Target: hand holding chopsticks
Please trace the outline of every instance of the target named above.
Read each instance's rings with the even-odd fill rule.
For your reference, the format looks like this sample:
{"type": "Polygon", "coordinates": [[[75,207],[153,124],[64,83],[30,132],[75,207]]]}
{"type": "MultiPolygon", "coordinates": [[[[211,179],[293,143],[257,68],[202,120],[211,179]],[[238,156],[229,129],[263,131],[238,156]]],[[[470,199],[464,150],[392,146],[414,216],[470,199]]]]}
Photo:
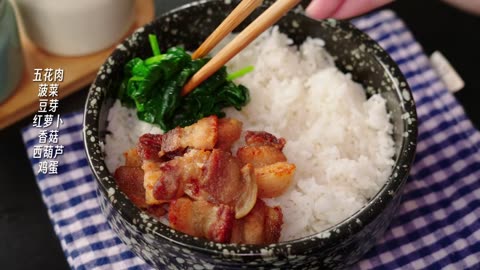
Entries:
{"type": "MultiPolygon", "coordinates": [[[[184,87],[181,94],[184,96],[194,89],[223,66],[262,33],[275,23],[287,12],[298,4],[301,0],[278,0],[249,25],[228,44],[221,50],[190,79],[184,87]]],[[[237,7],[222,23],[203,44],[199,47],[192,57],[197,58],[205,55],[248,16],[262,1],[243,0],[237,7]]]]}

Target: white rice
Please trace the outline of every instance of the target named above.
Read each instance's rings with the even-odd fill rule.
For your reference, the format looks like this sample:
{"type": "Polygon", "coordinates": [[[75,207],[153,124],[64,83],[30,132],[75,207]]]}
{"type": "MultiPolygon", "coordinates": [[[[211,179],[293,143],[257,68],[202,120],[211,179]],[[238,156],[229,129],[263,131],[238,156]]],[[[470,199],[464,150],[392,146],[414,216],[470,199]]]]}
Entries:
{"type": "MultiPolygon", "coordinates": [[[[308,39],[297,49],[289,38],[274,28],[260,37],[227,64],[230,72],[252,64],[256,70],[235,81],[248,87],[251,95],[251,102],[239,112],[234,109],[227,109],[227,116],[236,118],[243,122],[245,130],[264,130],[287,140],[284,151],[289,161],[297,166],[294,182],[287,192],[280,197],[267,200],[268,205],[281,205],[284,216],[284,222],[280,241],[289,240],[316,233],[340,222],[361,208],[371,197],[377,193],[390,174],[393,163],[394,146],[391,136],[392,128],[385,106],[385,100],[377,94],[367,99],[362,86],[352,81],[349,75],[343,73],[336,68],[332,59],[323,47],[323,41],[318,39],[308,39]]],[[[122,153],[134,145],[140,135],[147,132],[160,134],[160,130],[138,120],[134,112],[122,107],[118,101],[110,111],[108,128],[113,134],[107,136],[105,148],[107,166],[111,172],[123,162],[122,153]]]]}
{"type": "Polygon", "coordinates": [[[159,134],[163,133],[159,127],[150,124],[139,120],[134,109],[130,109],[122,106],[120,101],[118,99],[109,111],[107,131],[110,133],[106,135],[104,148],[105,154],[105,162],[109,171],[113,173],[118,167],[124,165],[125,159],[123,153],[135,146],[140,136],[146,133],[159,134]]]}

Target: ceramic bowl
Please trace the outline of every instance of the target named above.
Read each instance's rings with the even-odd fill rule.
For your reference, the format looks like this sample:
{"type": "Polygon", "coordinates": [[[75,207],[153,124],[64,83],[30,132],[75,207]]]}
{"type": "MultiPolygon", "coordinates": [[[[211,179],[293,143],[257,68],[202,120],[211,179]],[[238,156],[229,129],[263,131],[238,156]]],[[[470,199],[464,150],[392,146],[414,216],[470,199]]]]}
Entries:
{"type": "MultiPolygon", "coordinates": [[[[401,200],[401,192],[408,175],[415,151],[417,130],[415,105],[408,85],[395,63],[379,45],[349,23],[332,20],[319,22],[307,18],[299,12],[290,12],[278,24],[282,32],[287,33],[298,45],[309,36],[322,38],[326,43],[326,48],[334,57],[339,68],[352,74],[354,80],[361,83],[372,92],[379,93],[387,100],[387,108],[394,126],[395,156],[395,165],[388,180],[378,193],[361,209],[337,225],[314,235],[291,241],[265,246],[226,244],[218,244],[181,233],[165,226],[136,208],[118,188],[112,176],[106,169],[102,148],[105,138],[108,112],[114,101],[125,63],[134,56],[146,57],[151,54],[148,39],[149,32],[158,35],[163,51],[169,47],[181,44],[193,51],[212,31],[235,6],[238,2],[221,0],[196,2],[176,9],[157,18],[154,22],[139,29],[116,49],[101,68],[90,90],[85,109],[84,136],[89,162],[98,183],[98,195],[104,213],[115,232],[133,251],[152,265],[161,269],[167,267],[183,269],[213,269],[263,268],[290,269],[302,268],[309,269],[342,268],[360,259],[385,232],[401,200]]],[[[256,17],[265,8],[259,8],[252,17],[256,17]]],[[[240,28],[244,27],[251,20],[247,20],[240,28]]],[[[267,6],[272,1],[264,1],[267,6]]]]}
{"type": "Polygon", "coordinates": [[[134,22],[135,8],[135,0],[84,0],[80,1],[74,0],[15,0],[20,15],[26,32],[31,41],[39,47],[52,54],[63,56],[82,56],[103,50],[111,46],[120,40],[130,28],[134,22]]]}

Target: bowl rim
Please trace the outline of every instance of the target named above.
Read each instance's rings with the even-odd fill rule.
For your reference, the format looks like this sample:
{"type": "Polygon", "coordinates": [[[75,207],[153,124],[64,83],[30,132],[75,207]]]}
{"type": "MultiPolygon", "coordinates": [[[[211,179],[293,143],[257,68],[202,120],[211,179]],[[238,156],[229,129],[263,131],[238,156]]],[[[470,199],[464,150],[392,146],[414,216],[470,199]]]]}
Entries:
{"type": "MultiPolygon", "coordinates": [[[[402,119],[405,130],[409,130],[409,135],[403,138],[400,150],[389,178],[376,194],[364,205],[353,214],[334,225],[315,234],[291,240],[268,245],[234,244],[220,244],[222,248],[207,248],[219,244],[178,232],[171,238],[153,230],[139,229],[144,233],[150,233],[161,240],[170,242],[180,246],[204,253],[222,255],[226,251],[235,251],[235,256],[264,256],[265,248],[274,250],[287,249],[297,254],[304,250],[309,250],[318,247],[319,241],[337,241],[357,233],[363,229],[365,225],[371,222],[382,212],[374,209],[384,209],[401,190],[407,179],[416,153],[417,133],[417,117],[416,108],[410,86],[396,63],[384,49],[380,47],[376,41],[347,21],[329,19],[332,25],[341,29],[351,31],[353,35],[358,35],[367,46],[377,48],[371,52],[384,67],[395,84],[396,91],[398,95],[400,87],[412,97],[409,103],[400,96],[401,113],[410,113],[409,119],[402,119]],[[204,243],[214,243],[214,245],[208,245],[204,243]],[[188,243],[184,242],[188,238],[188,243]],[[361,220],[366,222],[357,222],[361,220]]],[[[97,76],[90,89],[86,100],[83,121],[83,131],[84,145],[89,165],[95,177],[97,187],[108,199],[108,191],[101,179],[105,177],[105,171],[100,171],[95,168],[92,157],[101,156],[99,164],[106,168],[104,160],[104,153],[97,153],[93,150],[100,141],[98,130],[92,134],[87,134],[87,123],[93,123],[94,128],[98,129],[100,118],[92,119],[92,115],[87,114],[88,105],[94,97],[98,104],[104,102],[91,94],[99,79],[97,76]],[[85,139],[93,136],[94,140],[85,139]]],[[[110,202],[114,210],[126,221],[132,226],[136,226],[133,220],[136,215],[143,212],[130,201],[122,191],[117,194],[126,201],[126,203],[110,202]]],[[[212,2],[225,2],[222,0],[200,0],[183,5],[157,16],[155,20],[139,28],[119,44],[123,44],[131,40],[134,35],[142,32],[148,28],[152,28],[158,20],[189,8],[212,2]]],[[[148,220],[155,226],[164,226],[167,230],[171,228],[152,218],[148,220]]],[[[108,59],[117,53],[119,49],[117,47],[110,55],[100,70],[108,63],[108,59]]],[[[107,171],[109,180],[113,181],[113,175],[107,171]]],[[[313,20],[303,15],[304,19],[313,20]]]]}

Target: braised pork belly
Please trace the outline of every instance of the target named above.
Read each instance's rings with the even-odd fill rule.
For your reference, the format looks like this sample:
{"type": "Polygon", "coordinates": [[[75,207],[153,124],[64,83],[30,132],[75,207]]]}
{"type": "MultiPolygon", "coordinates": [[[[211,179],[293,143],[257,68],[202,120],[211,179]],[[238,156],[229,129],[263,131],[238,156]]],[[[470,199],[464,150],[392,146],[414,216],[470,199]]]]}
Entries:
{"type": "Polygon", "coordinates": [[[215,115],[202,119],[190,126],[182,128],[178,127],[164,134],[145,134],[140,137],[136,148],[128,150],[125,154],[125,166],[118,167],[114,176],[119,187],[136,206],[159,218],[165,215],[168,205],[168,219],[170,227],[187,234],[223,243],[266,244],[278,242],[283,222],[282,208],[267,206],[261,198],[272,198],[282,195],[290,185],[295,171],[295,165],[288,162],[282,151],[286,141],[264,131],[247,131],[245,135],[245,145],[238,148],[236,155],[232,154],[232,146],[240,139],[242,132],[242,122],[229,118],[218,119],[215,115]]]}

